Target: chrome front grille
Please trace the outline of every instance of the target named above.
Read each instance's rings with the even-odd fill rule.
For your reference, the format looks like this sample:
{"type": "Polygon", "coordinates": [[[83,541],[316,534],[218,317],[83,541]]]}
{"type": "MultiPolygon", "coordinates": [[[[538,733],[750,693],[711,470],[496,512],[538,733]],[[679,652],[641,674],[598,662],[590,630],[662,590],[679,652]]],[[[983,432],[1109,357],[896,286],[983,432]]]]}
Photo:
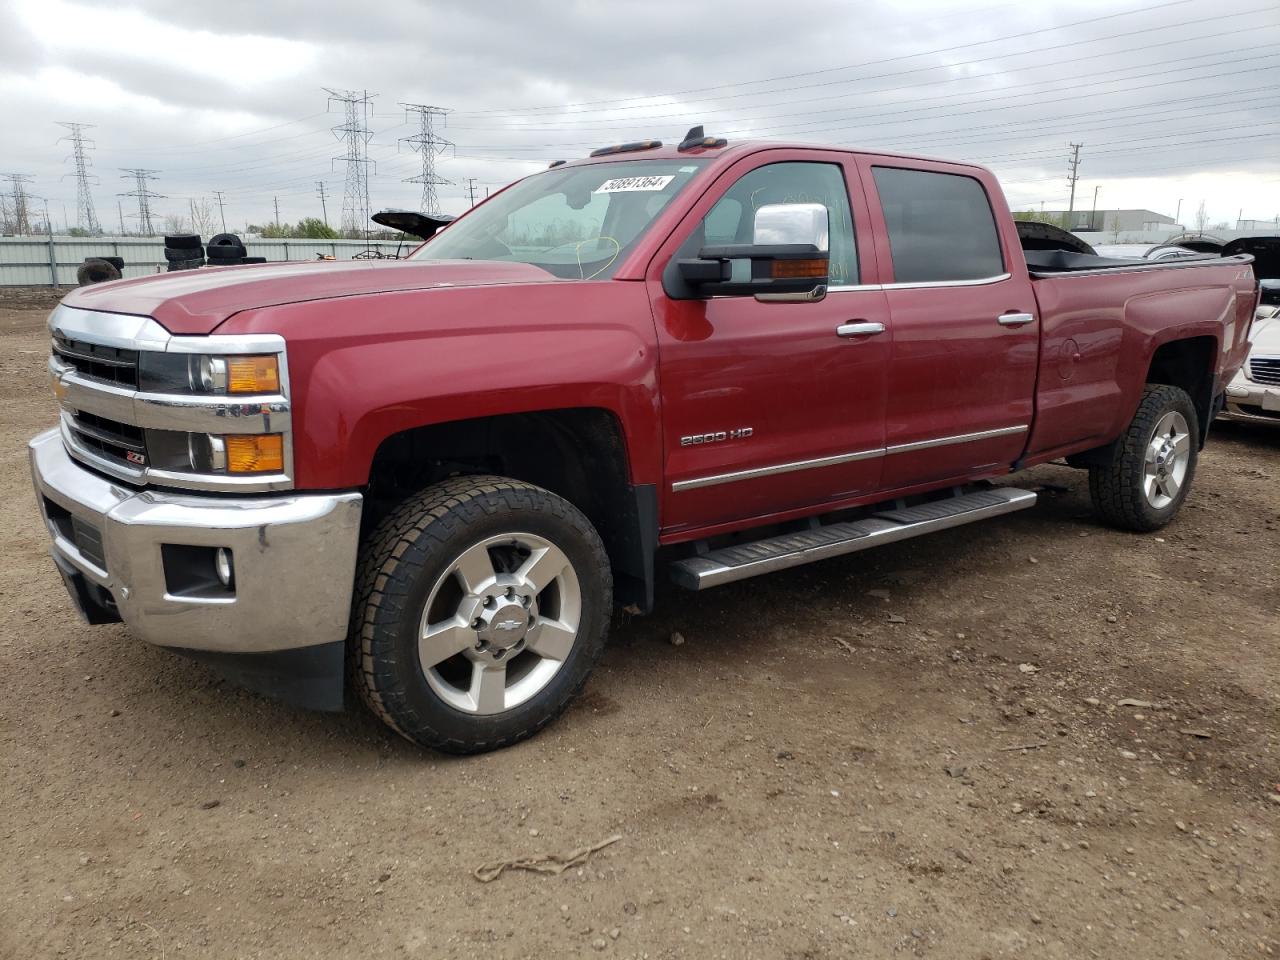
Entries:
{"type": "Polygon", "coordinates": [[[54,335],[51,350],[66,365],[75,368],[78,374],[86,378],[133,389],[138,388],[138,351],[96,344],[81,340],[54,335]]]}
{"type": "Polygon", "coordinates": [[[1255,357],[1250,360],[1250,377],[1256,382],[1268,385],[1275,385],[1280,386],[1280,357],[1255,357]]]}
{"type": "Polygon", "coordinates": [[[109,460],[135,469],[147,462],[144,432],[140,427],[113,420],[83,411],[68,412],[69,426],[79,444],[92,452],[109,460]]]}

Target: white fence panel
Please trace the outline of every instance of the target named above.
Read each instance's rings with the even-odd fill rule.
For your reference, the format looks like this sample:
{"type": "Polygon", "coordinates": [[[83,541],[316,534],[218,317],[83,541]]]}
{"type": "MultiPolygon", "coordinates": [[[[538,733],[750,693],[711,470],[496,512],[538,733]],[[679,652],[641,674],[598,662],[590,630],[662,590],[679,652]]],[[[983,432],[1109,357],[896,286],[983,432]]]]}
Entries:
{"type": "MultiPolygon", "coordinates": [[[[76,285],[76,270],[87,257],[119,256],[125,260],[124,276],[129,278],[149,275],[166,270],[162,238],[80,238],[56,237],[0,237],[0,286],[27,286],[76,285]]],[[[389,257],[406,255],[419,241],[382,241],[245,239],[247,255],[266,257],[269,262],[315,259],[319,255],[348,260],[371,249],[389,257]]]]}

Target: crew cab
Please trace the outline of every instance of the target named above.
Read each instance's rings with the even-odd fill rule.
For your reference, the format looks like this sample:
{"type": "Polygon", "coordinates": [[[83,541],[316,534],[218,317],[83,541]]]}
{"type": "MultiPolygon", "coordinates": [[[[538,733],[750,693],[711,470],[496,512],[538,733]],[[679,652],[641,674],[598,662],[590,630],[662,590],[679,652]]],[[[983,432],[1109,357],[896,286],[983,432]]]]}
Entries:
{"type": "Polygon", "coordinates": [[[123,622],[140,639],[214,661],[246,686],[314,708],[339,709],[353,692],[403,737],[444,751],[475,752],[513,743],[552,721],[581,688],[602,652],[614,606],[648,612],[659,575],[693,591],[1030,507],[1036,494],[1000,483],[1013,472],[1058,458],[1088,470],[1096,512],[1110,525],[1146,532],[1170,522],[1187,496],[1208,428],[1245,356],[1258,292],[1248,257],[1164,262],[1112,260],[1066,249],[1024,250],[996,178],[981,166],[803,144],[727,143],[695,129],[675,148],[648,141],[607,148],[517,181],[440,230],[404,261],[310,262],[200,270],[95,285],[70,292],[49,318],[60,424],[30,442],[34,482],[56,565],[89,622],[123,622]]]}

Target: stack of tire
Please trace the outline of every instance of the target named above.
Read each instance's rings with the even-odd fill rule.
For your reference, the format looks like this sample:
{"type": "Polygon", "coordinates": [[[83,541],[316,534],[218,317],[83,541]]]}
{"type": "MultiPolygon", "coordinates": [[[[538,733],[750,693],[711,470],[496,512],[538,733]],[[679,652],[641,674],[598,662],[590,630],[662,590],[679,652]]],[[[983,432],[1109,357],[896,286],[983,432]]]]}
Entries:
{"type": "Polygon", "coordinates": [[[181,235],[166,235],[164,253],[170,272],[181,270],[194,269],[204,265],[204,250],[199,235],[183,234],[181,235]]]}
{"type": "Polygon", "coordinates": [[[121,279],[124,266],[124,258],[113,256],[107,257],[93,257],[85,258],[83,263],[77,270],[77,281],[79,286],[85,286],[103,282],[121,279]]]}
{"type": "Polygon", "coordinates": [[[247,251],[242,241],[236,234],[222,233],[214,236],[210,239],[206,247],[209,266],[224,266],[261,263],[266,263],[266,257],[253,257],[247,256],[247,251]]]}

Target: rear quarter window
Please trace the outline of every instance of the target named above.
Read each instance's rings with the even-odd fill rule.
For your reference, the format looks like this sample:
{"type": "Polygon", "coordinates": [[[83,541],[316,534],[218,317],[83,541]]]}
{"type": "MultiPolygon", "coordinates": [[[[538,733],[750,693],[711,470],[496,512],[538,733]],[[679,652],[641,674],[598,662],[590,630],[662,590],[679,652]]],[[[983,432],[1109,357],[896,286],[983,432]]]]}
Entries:
{"type": "Polygon", "coordinates": [[[976,179],[962,175],[877,166],[872,169],[889,236],[895,283],[927,283],[987,279],[1004,273],[1004,266],[993,211],[985,190],[976,179]]]}

